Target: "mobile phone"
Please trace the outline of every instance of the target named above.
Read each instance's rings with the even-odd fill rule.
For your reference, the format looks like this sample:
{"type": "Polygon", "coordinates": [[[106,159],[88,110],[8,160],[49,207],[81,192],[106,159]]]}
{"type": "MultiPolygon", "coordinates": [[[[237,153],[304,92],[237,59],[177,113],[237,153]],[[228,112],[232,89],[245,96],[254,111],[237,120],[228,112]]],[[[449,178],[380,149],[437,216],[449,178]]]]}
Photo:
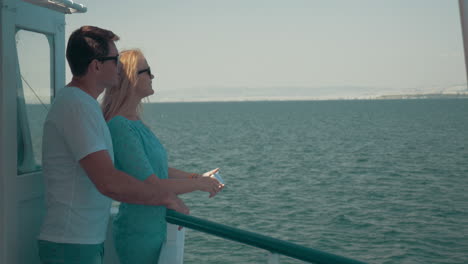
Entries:
{"type": "Polygon", "coordinates": [[[216,173],[211,176],[215,178],[222,184],[225,184],[224,181],[221,176],[219,172],[216,172],[216,173]]]}

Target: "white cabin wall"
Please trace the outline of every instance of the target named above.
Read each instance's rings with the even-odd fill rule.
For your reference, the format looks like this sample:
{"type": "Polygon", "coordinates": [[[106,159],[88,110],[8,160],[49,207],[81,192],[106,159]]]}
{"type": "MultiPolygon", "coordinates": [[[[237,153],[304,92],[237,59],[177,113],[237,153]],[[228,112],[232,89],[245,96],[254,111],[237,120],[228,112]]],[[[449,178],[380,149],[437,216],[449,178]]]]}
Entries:
{"type": "Polygon", "coordinates": [[[65,23],[65,15],[43,7],[39,7],[19,0],[0,0],[1,11],[0,16],[1,25],[0,30],[0,36],[1,40],[0,51],[1,62],[0,67],[0,204],[0,263],[7,263],[30,264],[39,263],[37,248],[37,238],[44,212],[44,192],[42,174],[41,170],[30,173],[18,175],[17,170],[17,90],[21,84],[21,80],[17,65],[18,61],[16,46],[16,32],[20,29],[36,32],[46,35],[50,50],[51,96],[55,95],[54,91],[65,85],[65,33],[64,29],[65,23]]]}

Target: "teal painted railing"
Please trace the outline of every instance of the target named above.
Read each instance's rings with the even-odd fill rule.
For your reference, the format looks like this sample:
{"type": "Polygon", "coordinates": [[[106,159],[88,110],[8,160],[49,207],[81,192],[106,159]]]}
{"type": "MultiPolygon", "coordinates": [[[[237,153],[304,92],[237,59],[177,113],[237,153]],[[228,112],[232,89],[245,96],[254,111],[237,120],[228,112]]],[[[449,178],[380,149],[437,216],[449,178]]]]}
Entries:
{"type": "Polygon", "coordinates": [[[366,263],[355,260],[324,252],[270,237],[221,224],[195,217],[179,213],[172,210],[167,210],[166,222],[203,232],[223,238],[228,239],[262,249],[312,263],[325,264],[364,264],[366,263]]]}

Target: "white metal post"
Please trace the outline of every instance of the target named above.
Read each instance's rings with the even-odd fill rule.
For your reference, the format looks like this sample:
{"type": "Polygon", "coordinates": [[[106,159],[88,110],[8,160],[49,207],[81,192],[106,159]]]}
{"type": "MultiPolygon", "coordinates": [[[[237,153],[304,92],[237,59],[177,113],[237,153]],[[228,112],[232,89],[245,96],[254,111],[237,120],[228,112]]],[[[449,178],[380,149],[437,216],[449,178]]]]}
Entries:
{"type": "Polygon", "coordinates": [[[272,252],[270,252],[268,258],[268,264],[277,264],[281,263],[279,261],[279,254],[272,252]]]}
{"type": "Polygon", "coordinates": [[[462,33],[464,50],[465,63],[465,67],[468,80],[468,0],[459,0],[459,4],[460,16],[462,33]]]}
{"type": "Polygon", "coordinates": [[[16,188],[17,184],[16,169],[17,154],[16,149],[16,88],[17,82],[16,65],[17,61],[16,56],[12,55],[16,49],[15,41],[16,0],[0,0],[0,82],[0,263],[17,263],[17,256],[18,248],[16,247],[17,241],[17,192],[16,188]]]}

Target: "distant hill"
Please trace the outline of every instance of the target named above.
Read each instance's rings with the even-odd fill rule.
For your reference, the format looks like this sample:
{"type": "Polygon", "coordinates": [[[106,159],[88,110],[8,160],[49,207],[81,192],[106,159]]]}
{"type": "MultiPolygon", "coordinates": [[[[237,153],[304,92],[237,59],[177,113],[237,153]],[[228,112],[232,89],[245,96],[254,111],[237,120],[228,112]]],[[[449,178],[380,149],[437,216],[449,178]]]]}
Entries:
{"type": "Polygon", "coordinates": [[[462,98],[460,99],[468,98],[468,93],[450,94],[442,94],[439,93],[435,94],[417,94],[397,95],[385,95],[374,98],[377,99],[441,99],[446,98],[444,99],[449,99],[462,98]]]}
{"type": "Polygon", "coordinates": [[[468,98],[468,90],[466,84],[462,84],[460,85],[455,85],[447,87],[437,88],[432,88],[426,89],[412,93],[385,95],[378,96],[374,99],[426,99],[449,98],[468,98]]]}

